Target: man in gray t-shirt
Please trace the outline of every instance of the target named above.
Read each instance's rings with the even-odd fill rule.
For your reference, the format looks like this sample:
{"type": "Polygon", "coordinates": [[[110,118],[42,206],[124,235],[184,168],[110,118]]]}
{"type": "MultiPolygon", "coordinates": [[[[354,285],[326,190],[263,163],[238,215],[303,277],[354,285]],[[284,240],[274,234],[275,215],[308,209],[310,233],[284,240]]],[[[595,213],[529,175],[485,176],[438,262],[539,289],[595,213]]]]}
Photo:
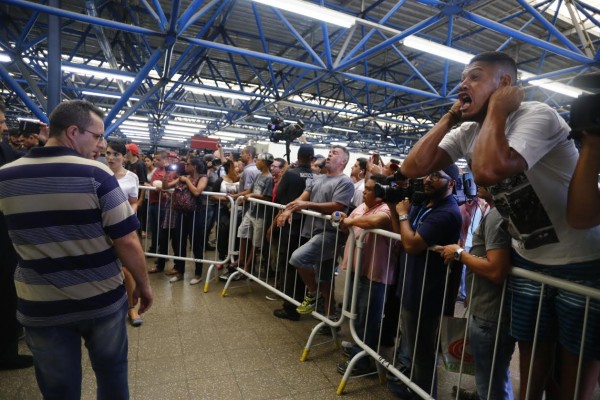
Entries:
{"type": "MultiPolygon", "coordinates": [[[[332,301],[331,286],[333,267],[331,262],[325,262],[334,258],[337,232],[333,227],[326,223],[320,218],[307,217],[303,222],[302,237],[309,240],[297,249],[290,258],[289,263],[296,268],[308,291],[303,302],[297,309],[298,314],[310,314],[316,307],[318,290],[322,293],[324,300],[324,315],[329,315],[332,301]]],[[[341,146],[333,146],[330,151],[326,163],[327,175],[315,176],[312,184],[308,186],[300,197],[288,204],[277,220],[277,224],[280,228],[285,225],[285,221],[289,220],[294,212],[309,210],[328,215],[336,211],[347,212],[350,203],[354,193],[354,185],[349,177],[342,173],[349,159],[348,149],[341,146]]]]}
{"type": "Polygon", "coordinates": [[[501,301],[505,280],[510,268],[510,258],[511,238],[506,229],[506,223],[491,202],[491,194],[484,188],[479,186],[477,195],[491,204],[491,210],[482,219],[479,226],[473,235],[472,246],[468,253],[455,244],[437,248],[447,262],[458,260],[468,267],[467,281],[470,316],[469,327],[469,338],[475,364],[475,375],[478,398],[488,399],[488,391],[492,391],[489,398],[513,400],[513,393],[509,367],[512,354],[514,350],[515,340],[509,336],[507,312],[502,309],[501,301]],[[498,332],[498,339],[492,383],[490,383],[496,338],[496,332],[498,332]],[[502,322],[498,330],[498,321],[502,322]]]}

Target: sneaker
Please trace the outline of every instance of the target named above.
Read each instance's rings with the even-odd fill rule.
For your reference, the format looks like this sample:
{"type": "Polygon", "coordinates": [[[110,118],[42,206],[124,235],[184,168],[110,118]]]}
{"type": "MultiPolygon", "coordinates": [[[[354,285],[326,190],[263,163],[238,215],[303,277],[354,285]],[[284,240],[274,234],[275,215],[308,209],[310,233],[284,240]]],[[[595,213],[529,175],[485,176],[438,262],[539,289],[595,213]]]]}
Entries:
{"type": "Polygon", "coordinates": [[[228,272],[224,274],[219,276],[219,280],[224,281],[222,282],[226,282],[232,274],[234,272],[228,272]]]}
{"type": "Polygon", "coordinates": [[[5,359],[0,359],[0,370],[11,370],[28,368],[33,366],[33,357],[28,355],[18,355],[5,359]]]}
{"type": "Polygon", "coordinates": [[[296,311],[300,314],[309,314],[314,311],[316,307],[317,301],[316,297],[311,296],[310,294],[306,294],[304,300],[301,305],[297,307],[296,311]]]}
{"type": "MultiPolygon", "coordinates": [[[[332,327],[328,325],[323,325],[317,332],[318,335],[327,336],[332,336],[332,330],[335,329],[335,331],[339,333],[341,330],[341,326],[332,327]]],[[[339,315],[332,315],[328,318],[333,322],[337,322],[339,319],[339,315]]]]}
{"type": "MultiPolygon", "coordinates": [[[[375,373],[377,372],[377,368],[369,363],[368,367],[360,367],[358,364],[354,366],[353,370],[351,371],[350,376],[360,376],[375,373]]],[[[346,373],[350,361],[345,361],[337,364],[337,372],[343,375],[346,373]]]]}
{"type": "Polygon", "coordinates": [[[349,358],[353,356],[352,351],[353,347],[354,349],[354,345],[352,342],[346,341],[342,341],[341,344],[341,349],[345,356],[349,358]]]}
{"type": "Polygon", "coordinates": [[[279,301],[282,299],[277,295],[275,294],[265,295],[266,300],[271,301],[279,301]]]}
{"type": "MultiPolygon", "coordinates": [[[[477,392],[473,391],[469,391],[465,389],[461,388],[459,391],[458,395],[458,399],[463,400],[478,400],[479,398],[477,392]]],[[[453,386],[452,389],[452,396],[456,398],[457,386],[453,386]]]]}
{"type": "MultiPolygon", "coordinates": [[[[220,280],[224,282],[226,282],[229,278],[235,271],[231,272],[229,272],[220,276],[219,277],[220,280]]],[[[241,274],[237,274],[233,279],[233,281],[247,280],[247,276],[243,274],[239,273],[241,274]]]]}
{"type": "Polygon", "coordinates": [[[183,275],[177,274],[179,275],[172,276],[169,280],[170,283],[174,283],[183,280],[183,275]]]}
{"type": "Polygon", "coordinates": [[[202,278],[200,277],[194,277],[194,278],[190,280],[190,285],[195,285],[200,283],[201,281],[202,283],[202,278]]]}

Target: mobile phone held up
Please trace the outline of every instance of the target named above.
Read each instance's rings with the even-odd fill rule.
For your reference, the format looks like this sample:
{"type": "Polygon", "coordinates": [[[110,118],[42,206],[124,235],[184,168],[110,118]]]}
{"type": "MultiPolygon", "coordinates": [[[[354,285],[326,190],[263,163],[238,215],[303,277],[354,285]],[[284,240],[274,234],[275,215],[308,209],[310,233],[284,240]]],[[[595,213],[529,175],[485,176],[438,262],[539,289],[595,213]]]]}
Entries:
{"type": "Polygon", "coordinates": [[[19,130],[20,134],[39,134],[40,132],[41,125],[40,125],[39,121],[33,120],[27,120],[23,119],[19,121],[19,130]]]}
{"type": "Polygon", "coordinates": [[[372,157],[372,163],[376,165],[379,165],[380,163],[380,156],[378,152],[376,151],[374,151],[372,157]]]}

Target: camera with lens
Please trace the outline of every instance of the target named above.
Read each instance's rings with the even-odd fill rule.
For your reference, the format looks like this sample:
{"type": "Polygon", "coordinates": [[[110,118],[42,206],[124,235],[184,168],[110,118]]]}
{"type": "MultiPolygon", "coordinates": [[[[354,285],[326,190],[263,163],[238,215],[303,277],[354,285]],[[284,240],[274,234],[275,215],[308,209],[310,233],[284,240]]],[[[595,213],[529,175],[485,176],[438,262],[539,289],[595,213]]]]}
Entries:
{"type": "Polygon", "coordinates": [[[570,138],[581,139],[584,130],[589,134],[593,134],[600,135],[600,94],[594,94],[592,95],[583,95],[574,100],[571,106],[570,119],[569,124],[571,128],[570,138]]]}
{"type": "Polygon", "coordinates": [[[287,142],[291,142],[296,139],[300,137],[305,132],[303,131],[304,123],[299,120],[295,123],[289,123],[285,122],[282,118],[276,116],[271,118],[271,122],[267,124],[267,128],[271,133],[269,138],[272,143],[277,143],[281,140],[287,142]]]}
{"type": "Polygon", "coordinates": [[[477,187],[474,180],[472,173],[467,172],[460,175],[458,180],[456,182],[453,192],[453,194],[456,199],[458,204],[461,205],[465,203],[469,200],[473,199],[477,197],[477,187]]]}
{"type": "Polygon", "coordinates": [[[212,161],[212,165],[216,167],[220,167],[222,164],[221,159],[219,158],[214,158],[212,161]]]}
{"type": "Polygon", "coordinates": [[[406,198],[411,199],[411,203],[418,204],[422,203],[425,197],[424,188],[424,181],[422,178],[416,179],[409,179],[402,175],[400,170],[393,175],[387,178],[386,179],[386,184],[375,183],[374,192],[375,196],[381,198],[384,202],[393,203],[399,202],[406,198]],[[408,182],[407,186],[399,186],[397,182],[408,182]]]}

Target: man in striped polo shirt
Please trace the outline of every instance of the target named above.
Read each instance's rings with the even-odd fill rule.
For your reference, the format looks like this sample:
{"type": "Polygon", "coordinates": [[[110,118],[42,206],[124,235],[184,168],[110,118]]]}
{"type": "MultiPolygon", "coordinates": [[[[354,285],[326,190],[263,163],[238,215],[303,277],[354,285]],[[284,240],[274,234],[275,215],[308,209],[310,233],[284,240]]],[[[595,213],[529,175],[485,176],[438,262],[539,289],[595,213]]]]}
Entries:
{"type": "Polygon", "coordinates": [[[101,163],[91,160],[104,134],[103,112],[90,103],[78,100],[61,103],[50,116],[50,137],[45,147],[34,148],[25,156],[0,168],[0,209],[5,215],[11,239],[18,254],[19,264],[15,274],[18,303],[17,318],[26,328],[26,340],[33,354],[37,380],[44,398],[61,399],[79,399],[81,395],[81,338],[84,339],[97,380],[97,398],[111,400],[128,398],[126,314],[128,305],[121,270],[121,261],[128,267],[136,282],[135,299],[141,298],[140,314],[152,304],[152,294],[145,268],[145,257],[136,233],[139,223],[111,171],[101,163]]]}

